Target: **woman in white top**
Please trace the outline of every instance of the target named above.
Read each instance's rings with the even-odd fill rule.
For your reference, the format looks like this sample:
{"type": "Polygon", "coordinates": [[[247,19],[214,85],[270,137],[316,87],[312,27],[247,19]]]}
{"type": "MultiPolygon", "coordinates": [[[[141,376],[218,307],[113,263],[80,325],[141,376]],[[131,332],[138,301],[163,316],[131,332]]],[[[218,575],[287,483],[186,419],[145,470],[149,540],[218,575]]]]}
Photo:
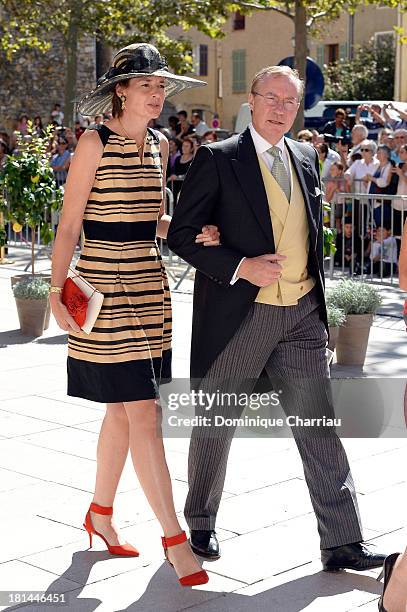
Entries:
{"type": "Polygon", "coordinates": [[[377,146],[375,142],[367,139],[360,144],[360,151],[362,158],[355,161],[348,169],[345,173],[346,187],[346,192],[363,193],[368,193],[370,185],[370,177],[374,175],[380,164],[379,160],[375,156],[377,146]]]}
{"type": "MultiPolygon", "coordinates": [[[[356,194],[368,194],[371,180],[367,177],[374,175],[379,166],[379,162],[375,155],[377,147],[375,142],[367,139],[361,142],[359,150],[363,159],[357,159],[346,171],[344,175],[345,179],[345,188],[346,192],[356,194]]],[[[352,199],[352,216],[354,220],[356,232],[362,237],[364,235],[369,216],[369,202],[367,198],[352,199]]]]}

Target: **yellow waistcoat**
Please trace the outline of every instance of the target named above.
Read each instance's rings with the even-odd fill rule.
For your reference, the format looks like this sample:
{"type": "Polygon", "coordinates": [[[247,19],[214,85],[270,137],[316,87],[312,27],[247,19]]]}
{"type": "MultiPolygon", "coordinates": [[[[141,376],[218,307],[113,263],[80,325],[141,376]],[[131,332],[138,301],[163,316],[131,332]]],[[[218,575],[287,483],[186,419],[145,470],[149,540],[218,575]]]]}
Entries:
{"type": "Polygon", "coordinates": [[[282,264],[282,277],[276,282],[259,290],[256,301],[261,303],[284,306],[297,304],[299,299],[311,290],[315,284],[315,280],[308,276],[307,266],[309,247],[309,230],[304,201],[298,180],[290,159],[291,189],[291,198],[289,203],[284,193],[261,157],[258,157],[268,201],[272,223],[275,246],[275,252],[288,258],[278,263],[282,264]]]}

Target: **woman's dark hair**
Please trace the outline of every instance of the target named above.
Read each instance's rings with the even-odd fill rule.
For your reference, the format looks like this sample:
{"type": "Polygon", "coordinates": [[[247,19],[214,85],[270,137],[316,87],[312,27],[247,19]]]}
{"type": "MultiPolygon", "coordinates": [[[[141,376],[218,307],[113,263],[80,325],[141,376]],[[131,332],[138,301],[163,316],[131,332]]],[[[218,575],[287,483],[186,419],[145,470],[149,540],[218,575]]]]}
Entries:
{"type": "Polygon", "coordinates": [[[178,125],[179,121],[178,117],[173,115],[168,117],[168,123],[170,127],[178,125]]]}
{"type": "Polygon", "coordinates": [[[325,143],[321,143],[319,146],[319,151],[325,154],[325,157],[328,154],[329,148],[327,144],[325,143]]]}
{"type": "Polygon", "coordinates": [[[34,125],[36,125],[36,121],[38,120],[38,125],[41,129],[43,128],[43,124],[42,121],[41,116],[38,115],[34,117],[34,125]]]}
{"type": "Polygon", "coordinates": [[[182,144],[184,144],[186,142],[190,144],[191,150],[192,151],[194,144],[193,140],[191,138],[187,137],[186,137],[182,139],[182,144]]]}
{"type": "Polygon", "coordinates": [[[391,148],[384,144],[382,144],[377,147],[377,152],[380,150],[384,151],[389,159],[390,159],[391,153],[391,148]]]}
{"type": "Polygon", "coordinates": [[[343,108],[339,108],[335,110],[335,117],[339,115],[343,115],[345,119],[346,117],[346,112],[343,108]]]}
{"type": "Polygon", "coordinates": [[[3,150],[3,153],[6,154],[8,153],[8,147],[6,143],[2,140],[0,140],[0,148],[4,149],[3,150]]]}
{"type": "MultiPolygon", "coordinates": [[[[120,98],[117,94],[115,89],[114,88],[112,99],[112,116],[116,118],[117,117],[121,117],[123,113],[122,107],[122,103],[120,98]]],[[[128,85],[130,79],[126,79],[121,81],[120,81],[115,85],[121,85],[126,88],[128,85]]]]}

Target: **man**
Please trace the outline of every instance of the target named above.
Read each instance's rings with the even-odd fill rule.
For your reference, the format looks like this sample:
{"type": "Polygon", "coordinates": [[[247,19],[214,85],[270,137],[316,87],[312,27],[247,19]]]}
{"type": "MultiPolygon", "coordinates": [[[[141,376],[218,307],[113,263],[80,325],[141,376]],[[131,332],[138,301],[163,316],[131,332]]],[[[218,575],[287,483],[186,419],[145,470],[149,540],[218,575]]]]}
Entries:
{"type": "Polygon", "coordinates": [[[191,122],[196,134],[200,137],[203,137],[206,133],[211,131],[209,127],[199,114],[200,113],[194,112],[191,116],[191,122]]]}
{"type": "Polygon", "coordinates": [[[322,134],[325,135],[326,134],[336,138],[340,138],[342,141],[350,139],[350,131],[349,127],[346,122],[346,112],[343,108],[339,108],[335,111],[334,120],[330,121],[325,124],[322,130],[322,134]]]}
{"type": "Polygon", "coordinates": [[[407,143],[407,129],[400,128],[394,131],[394,139],[395,147],[392,152],[391,157],[395,164],[399,164],[401,162],[400,153],[401,147],[407,143]]]}
{"type": "Polygon", "coordinates": [[[368,135],[368,129],[363,125],[354,125],[351,134],[352,148],[350,149],[347,160],[347,167],[351,166],[357,159],[362,159],[362,155],[360,151],[361,145],[362,142],[367,139],[368,135]]]}
{"type": "Polygon", "coordinates": [[[371,140],[378,141],[380,131],[384,128],[385,124],[385,119],[381,115],[382,110],[380,105],[376,104],[368,105],[361,104],[357,108],[355,115],[355,124],[359,124],[364,125],[368,130],[368,138],[371,140]],[[369,112],[371,119],[366,118],[360,116],[363,111],[369,112]]]}
{"type": "MultiPolygon", "coordinates": [[[[328,392],[328,371],[325,353],[327,320],[324,298],[322,205],[317,154],[311,146],[284,138],[295,120],[304,87],[296,72],[285,66],[264,68],[254,78],[249,99],[253,122],[243,133],[222,142],[201,146],[188,172],[168,235],[169,247],[197,269],[195,284],[191,365],[191,379],[201,379],[200,388],[211,390],[218,379],[228,392],[241,383],[250,394],[264,369],[273,383],[273,388],[282,391],[281,402],[286,414],[334,414],[328,392]],[[195,242],[195,235],[206,222],[218,224],[222,245],[209,250],[195,242]],[[308,393],[311,381],[313,396],[308,393]]],[[[381,566],[385,555],[372,554],[363,545],[354,486],[344,449],[335,432],[326,430],[322,436],[293,433],[300,452],[321,538],[323,568],[327,571],[348,568],[359,570],[381,566]]],[[[215,530],[216,517],[222,493],[232,431],[205,432],[205,427],[196,427],[191,438],[189,461],[189,490],[185,513],[191,532],[191,542],[195,553],[214,559],[220,556],[215,530]]]]}
{"type": "Polygon", "coordinates": [[[182,110],[177,113],[179,123],[177,127],[177,132],[176,137],[181,140],[185,137],[193,133],[194,129],[192,125],[187,121],[187,112],[184,110],[182,110]]]}

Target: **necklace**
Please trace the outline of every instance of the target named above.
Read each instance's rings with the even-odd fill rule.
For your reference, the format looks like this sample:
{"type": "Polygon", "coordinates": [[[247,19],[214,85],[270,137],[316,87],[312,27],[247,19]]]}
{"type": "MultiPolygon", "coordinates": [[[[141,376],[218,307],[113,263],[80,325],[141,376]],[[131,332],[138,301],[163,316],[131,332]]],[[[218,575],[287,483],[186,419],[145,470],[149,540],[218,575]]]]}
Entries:
{"type": "Polygon", "coordinates": [[[118,121],[125,135],[129,140],[133,140],[136,144],[137,149],[139,150],[143,148],[144,144],[144,139],[142,143],[143,144],[138,145],[135,139],[131,138],[125,129],[119,117],[118,116],[118,121]]]}

